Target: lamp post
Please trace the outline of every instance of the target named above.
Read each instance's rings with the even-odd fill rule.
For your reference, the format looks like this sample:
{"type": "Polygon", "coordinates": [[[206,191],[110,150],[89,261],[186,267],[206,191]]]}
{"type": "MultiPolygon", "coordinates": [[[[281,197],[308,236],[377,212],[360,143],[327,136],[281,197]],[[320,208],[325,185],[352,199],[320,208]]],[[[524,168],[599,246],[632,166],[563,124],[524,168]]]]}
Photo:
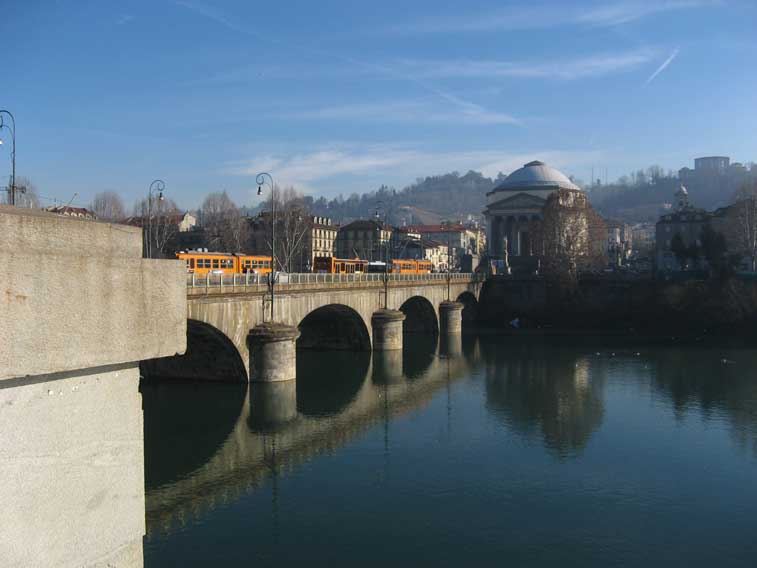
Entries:
{"type": "Polygon", "coordinates": [[[148,194],[148,231],[147,254],[148,258],[152,258],[152,243],[153,239],[152,224],[152,196],[154,192],[158,192],[158,199],[160,203],[164,200],[165,182],[159,179],[157,179],[150,183],[148,194]]]}
{"type": "MultiPolygon", "coordinates": [[[[391,234],[390,238],[386,239],[385,256],[384,261],[384,310],[388,309],[388,288],[389,274],[388,270],[390,249],[389,250],[391,234]]],[[[379,225],[378,233],[379,243],[379,248],[384,228],[387,224],[388,215],[386,209],[383,209],[384,215],[384,221],[383,226],[379,225]]],[[[379,201],[377,205],[375,216],[378,223],[380,223],[379,209],[383,208],[383,202],[379,201]]],[[[379,249],[379,255],[380,253],[380,247],[379,249]]]]}
{"type": "Polygon", "coordinates": [[[269,284],[271,300],[270,314],[271,322],[274,322],[274,299],[275,271],[275,228],[276,224],[275,193],[275,188],[272,176],[266,172],[261,172],[256,177],[256,182],[258,186],[257,196],[262,196],[262,185],[268,184],[271,190],[271,271],[269,275],[269,284]]]}
{"type": "MultiPolygon", "coordinates": [[[[15,195],[16,191],[15,178],[15,166],[16,144],[15,123],[15,119],[12,113],[7,110],[0,110],[0,132],[4,126],[10,131],[11,137],[11,174],[10,183],[8,188],[10,205],[15,205],[15,195]],[[3,115],[7,115],[10,119],[10,124],[6,124],[3,119],[3,115]]],[[[2,140],[0,140],[0,144],[2,144],[2,140]]]]}
{"type": "Polygon", "coordinates": [[[450,291],[451,285],[451,227],[449,221],[442,224],[445,226],[447,234],[447,269],[446,273],[447,287],[447,301],[451,301],[451,289],[450,291]]]}

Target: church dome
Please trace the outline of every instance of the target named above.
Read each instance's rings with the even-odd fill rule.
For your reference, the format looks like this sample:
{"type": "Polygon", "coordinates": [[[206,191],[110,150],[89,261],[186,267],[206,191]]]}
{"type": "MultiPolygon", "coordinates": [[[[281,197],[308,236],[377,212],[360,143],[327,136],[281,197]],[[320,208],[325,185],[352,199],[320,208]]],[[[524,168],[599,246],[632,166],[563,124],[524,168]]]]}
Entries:
{"type": "Polygon", "coordinates": [[[563,189],[580,190],[580,188],[561,172],[551,167],[540,161],[533,161],[526,164],[521,168],[511,173],[494,191],[521,191],[529,189],[563,189]]]}

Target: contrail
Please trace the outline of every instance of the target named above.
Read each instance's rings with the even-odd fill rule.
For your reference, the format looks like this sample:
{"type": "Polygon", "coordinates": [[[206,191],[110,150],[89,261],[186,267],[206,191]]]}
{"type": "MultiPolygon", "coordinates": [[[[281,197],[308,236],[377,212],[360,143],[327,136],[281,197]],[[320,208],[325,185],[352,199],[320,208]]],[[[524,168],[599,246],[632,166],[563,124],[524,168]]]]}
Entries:
{"type": "Polygon", "coordinates": [[[677,56],[680,50],[677,46],[670,55],[650,76],[646,81],[646,85],[650,84],[658,75],[668,67],[677,56]]]}

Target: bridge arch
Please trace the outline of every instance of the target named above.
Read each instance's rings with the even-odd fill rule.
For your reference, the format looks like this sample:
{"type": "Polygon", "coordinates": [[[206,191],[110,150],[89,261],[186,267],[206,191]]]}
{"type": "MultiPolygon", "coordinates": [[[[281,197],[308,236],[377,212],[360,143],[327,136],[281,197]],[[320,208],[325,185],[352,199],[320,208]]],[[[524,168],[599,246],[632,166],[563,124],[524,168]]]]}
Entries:
{"type": "Polygon", "coordinates": [[[247,371],[241,355],[234,343],[223,331],[208,323],[193,319],[187,319],[187,348],[184,354],[141,363],[141,369],[145,377],[161,379],[197,380],[223,382],[247,382],[247,371]]]}
{"type": "Polygon", "coordinates": [[[476,320],[478,313],[478,301],[473,293],[469,291],[465,291],[457,297],[457,301],[463,304],[462,317],[463,325],[470,324],[476,320]]]}
{"type": "Polygon", "coordinates": [[[439,325],[436,310],[433,304],[425,297],[416,295],[409,298],[400,306],[400,309],[406,316],[403,322],[403,333],[422,334],[436,337],[439,332],[439,325]]]}
{"type": "Polygon", "coordinates": [[[359,313],[352,308],[342,304],[327,304],[308,313],[298,325],[300,336],[297,342],[297,349],[325,350],[371,351],[371,344],[369,331],[365,322],[359,313]]]}

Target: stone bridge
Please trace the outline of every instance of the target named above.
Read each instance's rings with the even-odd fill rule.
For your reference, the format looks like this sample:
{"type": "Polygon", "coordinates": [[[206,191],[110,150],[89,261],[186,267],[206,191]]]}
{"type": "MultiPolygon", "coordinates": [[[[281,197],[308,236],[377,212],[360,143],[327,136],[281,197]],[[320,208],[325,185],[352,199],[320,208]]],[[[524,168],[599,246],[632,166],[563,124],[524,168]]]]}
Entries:
{"type": "MultiPolygon", "coordinates": [[[[404,333],[419,333],[434,336],[460,330],[460,317],[464,321],[475,318],[482,281],[474,274],[426,274],[422,275],[384,274],[287,274],[275,286],[275,322],[295,327],[300,333],[295,345],[299,349],[364,351],[401,348],[404,333]],[[393,326],[402,333],[393,333],[379,326],[393,326]],[[377,320],[377,314],[390,316],[388,320],[377,320]]],[[[189,277],[187,292],[187,352],[183,355],[150,362],[142,370],[150,375],[172,378],[231,381],[246,381],[250,376],[251,355],[248,345],[250,330],[270,320],[270,292],[264,276],[254,275],[189,277]]],[[[279,361],[272,365],[287,368],[287,364],[279,361]]]]}

